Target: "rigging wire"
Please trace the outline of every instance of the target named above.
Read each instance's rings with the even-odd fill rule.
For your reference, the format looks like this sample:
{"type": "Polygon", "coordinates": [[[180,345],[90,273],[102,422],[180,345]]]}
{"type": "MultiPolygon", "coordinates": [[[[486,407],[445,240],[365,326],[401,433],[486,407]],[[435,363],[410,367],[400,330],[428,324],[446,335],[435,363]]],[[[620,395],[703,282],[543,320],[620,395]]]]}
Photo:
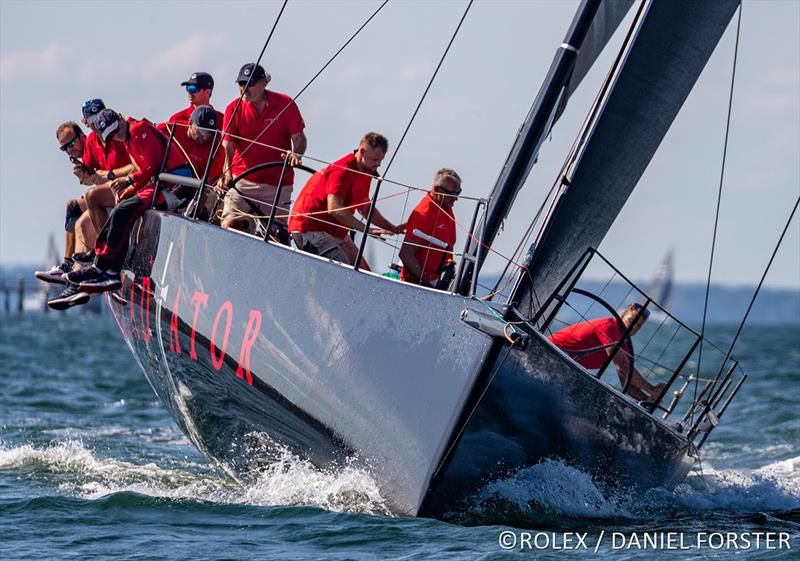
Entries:
{"type": "MultiPolygon", "coordinates": [[[[734,347],[741,333],[747,319],[765,279],[777,253],[782,243],[790,225],[800,204],[800,197],[798,197],[769,260],[743,317],[732,340],[723,360],[722,365],[710,389],[709,395],[712,394],[718,381],[725,369],[725,365],[731,356],[734,347]]],[[[711,404],[706,404],[706,410],[711,404]]]]}
{"type": "MultiPolygon", "coordinates": [[[[355,38],[387,4],[389,0],[385,0],[328,60],[319,70],[301,89],[292,99],[294,103],[327,68],[355,38]]],[[[258,141],[267,130],[278,121],[281,116],[291,105],[291,103],[286,105],[266,127],[238,154],[232,159],[230,167],[222,172],[224,173],[231,169],[234,163],[240,159],[249,148],[258,141]]],[[[277,148],[279,151],[284,149],[277,148]]]]}
{"type": "MultiPolygon", "coordinates": [[[[441,57],[414,111],[411,116],[399,141],[375,188],[375,196],[379,192],[383,179],[388,173],[420,109],[451,48],[472,5],[474,0],[470,0],[441,57]]],[[[371,219],[374,206],[374,201],[370,208],[367,218],[367,224],[371,219]]],[[[363,253],[364,249],[365,241],[362,241],[359,254],[363,253]]],[[[404,213],[407,206],[408,196],[407,194],[403,212],[404,213]]],[[[394,262],[394,255],[392,259],[394,262]]]]}
{"type": "Polygon", "coordinates": [[[705,293],[702,323],[700,333],[700,344],[698,350],[698,357],[695,380],[693,387],[693,401],[697,400],[698,383],[702,361],[704,336],[705,332],[710,289],[717,234],[723,187],[730,128],[733,96],[737,63],[742,15],[742,6],[740,2],[739,8],[731,80],[729,94],[725,135],[718,190],[716,204],[715,215],[705,293]]]}
{"type": "Polygon", "coordinates": [[[470,0],[454,32],[451,37],[445,50],[440,59],[438,64],[425,89],[392,155],[382,175],[381,181],[386,176],[402,145],[427,95],[452,45],[472,5],[474,0],[470,0]]]}
{"type": "MultiPolygon", "coordinates": [[[[255,65],[257,67],[260,63],[270,41],[275,31],[287,4],[289,0],[284,0],[284,1],[267,38],[256,61],[255,65]]],[[[245,93],[251,82],[252,78],[255,73],[255,67],[254,70],[250,75],[238,99],[227,125],[223,129],[221,137],[224,139],[226,133],[242,102],[245,93]]],[[[221,142],[216,148],[210,157],[212,161],[222,144],[221,142]]],[[[223,174],[226,172],[229,170],[224,170],[223,174]]]]}

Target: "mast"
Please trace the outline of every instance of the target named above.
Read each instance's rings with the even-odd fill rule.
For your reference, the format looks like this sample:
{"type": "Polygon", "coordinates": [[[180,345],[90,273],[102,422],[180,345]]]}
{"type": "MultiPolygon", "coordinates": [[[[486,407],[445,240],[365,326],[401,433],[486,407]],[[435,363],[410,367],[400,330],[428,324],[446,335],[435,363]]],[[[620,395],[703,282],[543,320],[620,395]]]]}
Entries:
{"type": "MultiPolygon", "coordinates": [[[[475,232],[480,232],[480,244],[470,238],[465,249],[466,268],[459,282],[458,291],[464,294],[468,292],[473,274],[479,273],[486,247],[491,245],[517,194],[524,183],[543,143],[570,93],[567,89],[574,72],[579,52],[601,5],[601,0],[582,0],[563,42],[558,48],[545,80],[529,112],[520,129],[490,196],[487,211],[482,224],[475,232]]],[[[631,0],[604,3],[604,11],[612,14],[604,26],[595,26],[596,44],[582,72],[578,77],[578,82],[588,69],[630,6],[631,0]]]]}

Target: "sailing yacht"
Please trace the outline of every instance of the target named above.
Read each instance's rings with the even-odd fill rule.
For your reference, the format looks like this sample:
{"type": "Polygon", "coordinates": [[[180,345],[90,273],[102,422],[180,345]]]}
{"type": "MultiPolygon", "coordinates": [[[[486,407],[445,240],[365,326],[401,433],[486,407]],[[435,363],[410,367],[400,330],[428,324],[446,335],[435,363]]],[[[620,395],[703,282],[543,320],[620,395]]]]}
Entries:
{"type": "MultiPolygon", "coordinates": [[[[677,397],[667,406],[668,390],[680,376],[703,338],[673,317],[690,341],[652,399],[639,403],[628,394],[628,382],[603,375],[612,358],[597,372],[587,370],[549,341],[548,333],[590,261],[607,261],[596,249],[630,195],[739,6],[739,0],[684,3],[583,0],[480,214],[476,214],[456,278],[447,292],[415,286],[303,252],[267,239],[228,231],[191,217],[149,210],[133,231],[119,295],[108,301],[123,337],[153,390],[195,446],[240,481],[287,449],[326,469],[353,462],[371,470],[391,510],[398,515],[441,516],[488,481],[547,458],[559,458],[613,484],[650,487],[681,482],[698,456],[698,449],[743,383],[733,359],[723,358],[724,382],[701,393],[679,422],[670,417],[677,397]],[[477,279],[487,254],[559,113],[629,9],[636,10],[630,29],[557,180],[551,208],[515,277],[506,302],[476,297],[477,279]]],[[[632,292],[645,310],[663,307],[630,282],[632,292]]],[[[613,306],[591,294],[617,317],[613,306]]],[[[622,339],[610,353],[624,352],[622,339]]],[[[631,336],[620,319],[623,340],[631,336]]]]}

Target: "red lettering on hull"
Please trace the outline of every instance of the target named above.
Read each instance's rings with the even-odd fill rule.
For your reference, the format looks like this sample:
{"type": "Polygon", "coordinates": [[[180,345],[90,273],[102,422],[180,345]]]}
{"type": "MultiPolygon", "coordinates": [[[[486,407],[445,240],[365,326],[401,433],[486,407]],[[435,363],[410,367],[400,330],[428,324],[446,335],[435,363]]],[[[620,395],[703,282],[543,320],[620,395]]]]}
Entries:
{"type": "Polygon", "coordinates": [[[178,313],[181,291],[181,287],[178,285],[174,306],[172,312],[170,323],[169,338],[169,345],[170,351],[179,355],[181,354],[181,349],[179,341],[179,337],[178,322],[179,318],[178,313]]]}
{"type": "Polygon", "coordinates": [[[232,320],[232,305],[231,301],[225,301],[218,312],[215,318],[212,329],[210,345],[210,351],[212,364],[216,370],[220,370],[223,364],[229,337],[232,320]],[[216,338],[219,321],[224,312],[226,316],[226,321],[221,350],[218,358],[216,354],[216,338]]]}
{"type": "Polygon", "coordinates": [[[193,360],[197,360],[198,356],[195,349],[195,343],[196,327],[201,305],[204,310],[207,306],[208,300],[208,294],[195,290],[192,297],[191,301],[195,308],[194,311],[190,342],[190,358],[193,360]]]}
{"type": "Polygon", "coordinates": [[[145,277],[142,281],[140,308],[140,322],[145,342],[149,343],[151,336],[149,321],[150,302],[152,293],[151,288],[151,281],[150,277],[145,277]]]}
{"type": "Polygon", "coordinates": [[[236,371],[236,375],[240,378],[244,377],[251,386],[253,383],[250,368],[250,358],[251,350],[257,338],[261,324],[261,312],[256,310],[250,310],[249,318],[242,344],[236,371]],[[244,364],[244,370],[242,367],[244,364]]]}
{"type": "Polygon", "coordinates": [[[135,290],[136,286],[135,281],[135,275],[132,275],[131,280],[131,286],[129,302],[130,313],[131,329],[131,333],[135,339],[139,339],[140,337],[138,328],[136,323],[135,310],[135,290]]]}

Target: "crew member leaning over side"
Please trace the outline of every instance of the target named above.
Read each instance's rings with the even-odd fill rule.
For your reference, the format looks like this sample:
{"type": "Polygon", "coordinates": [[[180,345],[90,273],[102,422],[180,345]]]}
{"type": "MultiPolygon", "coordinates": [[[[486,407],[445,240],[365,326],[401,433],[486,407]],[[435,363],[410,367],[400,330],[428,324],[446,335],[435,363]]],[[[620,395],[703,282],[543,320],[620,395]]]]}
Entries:
{"type": "MultiPolygon", "coordinates": [[[[370,204],[370,184],[388,149],[388,140],[381,134],[369,132],[361,139],[358,149],[312,175],[302,189],[294,205],[289,222],[289,230],[296,245],[299,249],[348,264],[354,264],[359,250],[347,233],[349,228],[363,233],[366,225],[354,216],[355,209],[366,218],[370,204]]],[[[397,234],[404,231],[405,225],[395,225],[388,220],[375,207],[372,218],[373,224],[389,233],[397,234]]],[[[363,269],[370,270],[363,256],[359,266],[363,269]]]]}
{"type": "Polygon", "coordinates": [[[461,192],[461,179],[453,169],[441,168],[434,176],[431,190],[414,209],[408,219],[405,238],[399,254],[403,264],[401,280],[429,287],[435,287],[444,269],[454,259],[452,250],[456,241],[456,227],[453,212],[453,206],[461,192]],[[447,249],[438,247],[429,240],[419,237],[415,231],[448,245],[447,249]]]}
{"type": "MultiPolygon", "coordinates": [[[[35,271],[36,279],[57,284],[67,284],[64,276],[73,269],[74,263],[73,256],[75,252],[85,252],[94,246],[96,235],[88,214],[85,199],[83,195],[77,199],[69,199],[66,204],[65,237],[65,249],[63,263],[53,266],[49,271],[35,271]]],[[[56,136],[59,143],[59,149],[63,152],[72,160],[74,165],[82,165],[80,159],[83,155],[85,135],[80,126],[76,122],[68,121],[58,126],[56,130],[56,136]]]]}
{"type": "MultiPolygon", "coordinates": [[[[106,107],[101,99],[93,99],[84,103],[82,109],[84,122],[91,130],[85,141],[82,161],[82,165],[75,164],[73,171],[82,184],[91,186],[84,195],[89,215],[96,234],[100,231],[108,218],[108,211],[115,206],[118,201],[110,187],[111,182],[118,178],[126,176],[133,172],[134,167],[124,145],[114,140],[105,141],[98,135],[95,125],[97,116],[106,107]]],[[[91,252],[75,256],[78,261],[85,264],[91,263],[95,255],[91,252]]]]}
{"type": "MultiPolygon", "coordinates": [[[[271,162],[281,162],[289,151],[289,166],[298,165],[307,145],[307,140],[304,131],[305,125],[299,110],[293,100],[287,95],[265,89],[272,78],[262,66],[248,63],[241,68],[237,78],[242,101],[234,100],[225,109],[223,130],[227,131],[223,144],[225,155],[225,173],[219,185],[221,191],[226,191],[222,220],[222,226],[252,233],[255,229],[255,221],[244,215],[253,211],[243,195],[260,210],[262,216],[269,216],[282,169],[278,167],[258,171],[237,182],[237,191],[229,190],[233,177],[238,176],[255,165],[271,162]]],[[[284,176],[281,199],[278,203],[278,215],[287,214],[291,203],[294,175],[292,167],[288,167],[284,176]]],[[[280,217],[275,221],[285,225],[287,219],[280,217]]]]}
{"type": "MultiPolygon", "coordinates": [[[[91,293],[117,289],[121,286],[120,271],[127,251],[130,230],[137,219],[151,206],[155,192],[155,177],[161,166],[166,148],[166,140],[150,121],[130,118],[123,120],[113,111],[105,109],[98,115],[97,128],[106,143],[114,138],[124,145],[137,169],[128,177],[115,179],[110,186],[121,201],[111,212],[108,220],[98,235],[95,251],[96,257],[94,266],[70,273],[66,279],[71,283],[79,285],[82,290],[91,293]]],[[[175,147],[171,147],[165,168],[168,173],[191,177],[192,171],[185,158],[175,147]]],[[[170,208],[165,191],[172,187],[166,184],[159,192],[156,203],[158,208],[170,208]]]]}

